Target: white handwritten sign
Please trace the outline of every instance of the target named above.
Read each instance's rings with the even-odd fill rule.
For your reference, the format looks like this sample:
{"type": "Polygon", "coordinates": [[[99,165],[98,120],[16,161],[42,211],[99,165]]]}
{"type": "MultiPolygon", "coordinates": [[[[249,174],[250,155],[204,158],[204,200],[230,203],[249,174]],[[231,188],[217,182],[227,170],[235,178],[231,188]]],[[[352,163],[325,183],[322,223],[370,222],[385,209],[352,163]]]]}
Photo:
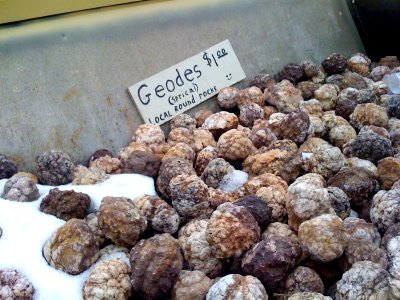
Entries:
{"type": "Polygon", "coordinates": [[[161,72],[146,79],[130,87],[129,91],[142,117],[146,123],[156,124],[160,125],[171,119],[175,116],[193,107],[215,95],[223,88],[231,85],[245,78],[246,76],[228,39],[218,44],[161,72]]]}

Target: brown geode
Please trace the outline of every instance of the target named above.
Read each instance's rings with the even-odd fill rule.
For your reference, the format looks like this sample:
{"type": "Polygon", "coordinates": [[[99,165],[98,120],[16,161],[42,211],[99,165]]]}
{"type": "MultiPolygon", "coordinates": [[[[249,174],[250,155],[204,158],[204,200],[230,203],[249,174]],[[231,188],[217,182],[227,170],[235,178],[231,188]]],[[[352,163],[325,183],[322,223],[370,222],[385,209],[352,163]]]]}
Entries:
{"type": "Polygon", "coordinates": [[[89,196],[87,194],[76,192],[72,190],[68,190],[62,191],[57,188],[50,190],[49,194],[43,199],[40,205],[40,210],[45,213],[53,215],[60,219],[67,220],[74,218],[82,219],[87,216],[91,201],[89,196]]]}

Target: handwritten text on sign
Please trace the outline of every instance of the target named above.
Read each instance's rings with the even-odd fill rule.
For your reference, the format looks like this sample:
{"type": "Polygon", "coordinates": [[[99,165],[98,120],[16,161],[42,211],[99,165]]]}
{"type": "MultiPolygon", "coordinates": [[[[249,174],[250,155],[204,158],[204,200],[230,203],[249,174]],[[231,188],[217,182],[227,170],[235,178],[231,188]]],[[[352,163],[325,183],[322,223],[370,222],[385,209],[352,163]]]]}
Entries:
{"type": "Polygon", "coordinates": [[[245,78],[245,74],[228,39],[218,44],[157,74],[134,85],[129,87],[129,91],[141,115],[146,123],[157,124],[163,124],[177,115],[193,107],[218,93],[220,89],[231,85],[245,78]]]}

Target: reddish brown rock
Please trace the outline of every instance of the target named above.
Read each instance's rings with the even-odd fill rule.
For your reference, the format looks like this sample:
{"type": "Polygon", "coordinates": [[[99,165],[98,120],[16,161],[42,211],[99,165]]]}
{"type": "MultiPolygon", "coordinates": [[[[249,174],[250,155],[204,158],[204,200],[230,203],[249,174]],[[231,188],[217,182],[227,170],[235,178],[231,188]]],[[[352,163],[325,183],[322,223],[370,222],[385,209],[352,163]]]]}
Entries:
{"type": "Polygon", "coordinates": [[[194,130],[180,127],[171,130],[168,136],[167,141],[170,146],[174,146],[179,143],[184,143],[192,147],[194,143],[194,130]]]}
{"type": "Polygon", "coordinates": [[[294,87],[288,80],[284,80],[274,85],[268,89],[266,89],[264,93],[266,98],[266,102],[276,107],[279,112],[287,113],[291,112],[295,112],[299,110],[299,106],[301,101],[303,101],[302,92],[294,87]]]}
{"type": "Polygon", "coordinates": [[[17,270],[9,268],[7,269],[0,269],[0,298],[2,299],[9,300],[14,299],[29,300],[33,299],[35,290],[32,284],[28,278],[17,270]]]}
{"type": "Polygon", "coordinates": [[[119,159],[110,157],[111,156],[106,155],[98,158],[90,162],[89,167],[89,169],[95,168],[99,169],[103,171],[107,174],[116,174],[121,173],[121,162],[119,159]]]}
{"type": "Polygon", "coordinates": [[[252,86],[258,87],[263,93],[264,91],[264,90],[270,87],[276,83],[272,76],[269,74],[262,73],[255,76],[252,80],[250,84],[252,86]]]}
{"type": "Polygon", "coordinates": [[[196,120],[189,115],[184,113],[182,113],[173,118],[170,122],[170,130],[181,127],[189,129],[195,129],[196,127],[196,120]]]}
{"type": "Polygon", "coordinates": [[[194,112],[194,117],[196,121],[196,127],[201,127],[206,119],[213,114],[213,112],[209,110],[200,110],[195,113],[194,112]]]}
{"type": "Polygon", "coordinates": [[[43,255],[49,265],[57,269],[72,275],[76,275],[88,269],[97,259],[99,255],[99,248],[96,236],[94,235],[85,221],[77,219],[71,219],[61,227],[58,228],[46,242],[43,247],[43,255]]]}
{"type": "Polygon", "coordinates": [[[185,261],[187,261],[188,265],[191,270],[198,270],[213,278],[220,276],[223,270],[223,261],[214,256],[212,246],[208,243],[206,231],[207,230],[208,220],[203,219],[201,220],[194,220],[188,223],[179,230],[179,243],[184,255],[185,261]]]}
{"type": "Polygon", "coordinates": [[[212,210],[210,204],[208,192],[208,186],[196,175],[179,175],[170,180],[169,188],[171,195],[172,204],[179,214],[181,216],[185,219],[192,219],[198,217],[207,217],[211,214],[212,210]]]}
{"type": "Polygon", "coordinates": [[[343,55],[336,53],[334,53],[328,57],[321,62],[321,64],[326,72],[329,74],[338,74],[344,72],[347,66],[347,60],[343,55]]]}
{"type": "Polygon", "coordinates": [[[142,215],[146,217],[148,224],[148,226],[157,232],[167,233],[174,234],[178,229],[180,221],[179,215],[175,209],[166,202],[160,198],[156,196],[144,195],[144,196],[134,199],[133,203],[142,215]]]}
{"type": "Polygon", "coordinates": [[[356,53],[349,58],[347,62],[347,66],[350,71],[355,72],[365,77],[369,76],[369,65],[371,64],[371,60],[365,55],[360,53],[356,53]]]}
{"type": "Polygon", "coordinates": [[[215,210],[211,216],[206,231],[208,243],[215,249],[214,253],[217,258],[221,258],[238,257],[250,248],[253,244],[257,242],[260,236],[260,229],[257,222],[251,214],[246,208],[234,205],[230,203],[224,203],[215,210]]]}
{"type": "Polygon", "coordinates": [[[128,299],[130,296],[132,291],[132,287],[130,283],[130,278],[131,268],[127,263],[119,259],[112,259],[110,260],[102,261],[95,266],[91,272],[82,289],[82,295],[84,300],[97,299],[128,299]]]}
{"type": "Polygon", "coordinates": [[[73,218],[83,219],[87,216],[91,201],[90,197],[86,194],[77,192],[70,190],[61,191],[57,188],[50,190],[49,194],[45,197],[43,199],[40,204],[40,209],[42,212],[56,216],[56,217],[67,221],[73,218]]]}
{"type": "Polygon", "coordinates": [[[185,159],[177,158],[171,158],[162,162],[162,164],[159,170],[158,176],[156,182],[156,186],[158,190],[166,199],[170,199],[170,195],[169,184],[171,179],[179,175],[194,175],[195,171],[191,163],[185,159]]]}
{"type": "Polygon", "coordinates": [[[378,162],[377,169],[378,175],[381,185],[382,188],[386,190],[390,189],[395,182],[400,179],[400,161],[398,158],[390,157],[386,157],[378,162]]]}
{"type": "Polygon", "coordinates": [[[207,146],[197,154],[195,161],[194,167],[197,174],[199,177],[203,173],[209,163],[213,160],[217,158],[218,158],[218,153],[216,148],[215,147],[207,146]]]}
{"type": "Polygon", "coordinates": [[[157,174],[161,164],[160,160],[154,154],[142,151],[133,151],[126,157],[120,157],[121,163],[121,173],[136,173],[141,174],[147,176],[153,177],[157,176],[157,174]]]}
{"type": "Polygon", "coordinates": [[[299,112],[297,113],[290,113],[286,114],[277,127],[272,128],[272,130],[278,139],[287,139],[292,141],[298,144],[303,143],[307,137],[310,126],[310,122],[309,118],[307,114],[303,112],[299,112]]]}
{"type": "Polygon", "coordinates": [[[283,237],[273,237],[270,239],[261,241],[256,244],[248,251],[247,251],[243,257],[241,266],[244,273],[259,278],[264,285],[269,289],[273,289],[283,279],[290,267],[296,265],[301,255],[301,250],[299,244],[291,244],[290,239],[283,237]]]}
{"type": "Polygon", "coordinates": [[[304,222],[300,225],[298,235],[303,252],[311,257],[311,259],[322,262],[328,262],[334,260],[342,255],[347,244],[345,229],[343,222],[339,217],[329,214],[325,214],[304,222]]]}
{"type": "Polygon", "coordinates": [[[263,285],[259,279],[250,275],[246,276],[242,276],[238,274],[230,274],[221,278],[211,287],[206,296],[206,300],[233,300],[238,299],[249,300],[253,299],[262,300],[268,300],[268,296],[266,291],[263,285]]]}
{"type": "Polygon", "coordinates": [[[144,299],[165,299],[169,294],[176,282],[179,274],[183,266],[183,259],[180,253],[179,245],[178,241],[169,234],[165,233],[166,234],[156,235],[146,240],[142,240],[132,249],[130,254],[131,274],[131,283],[135,294],[144,299]]]}
{"type": "Polygon", "coordinates": [[[255,103],[249,103],[251,104],[246,104],[240,107],[240,113],[239,118],[240,122],[243,126],[252,127],[255,121],[264,117],[264,111],[261,106],[255,103]]]}
{"type": "Polygon", "coordinates": [[[102,157],[109,156],[111,159],[113,156],[113,155],[111,151],[106,149],[98,149],[90,156],[86,164],[87,167],[89,167],[92,162],[102,157]]]}
{"type": "Polygon", "coordinates": [[[195,153],[193,149],[188,145],[184,143],[177,143],[168,150],[163,157],[162,161],[164,161],[170,158],[180,158],[185,159],[191,162],[194,162],[195,157],[195,153]]]}
{"type": "Polygon", "coordinates": [[[203,273],[200,271],[186,271],[182,270],[179,274],[178,278],[174,287],[172,291],[172,300],[201,300],[205,299],[208,291],[211,287],[213,285],[214,281],[209,278],[203,273]]]}
{"type": "Polygon", "coordinates": [[[198,129],[193,130],[193,133],[194,141],[191,146],[196,153],[200,152],[202,150],[207,147],[212,146],[210,147],[215,147],[217,143],[216,142],[211,132],[205,129],[198,128],[198,129]]]}
{"type": "Polygon", "coordinates": [[[98,221],[100,226],[106,237],[112,240],[116,244],[124,246],[131,246],[135,245],[141,235],[147,228],[147,219],[141,215],[130,199],[123,197],[103,197],[99,210],[98,221]]]}
{"type": "Polygon", "coordinates": [[[306,76],[303,65],[290,63],[285,65],[283,69],[277,74],[277,78],[281,81],[283,80],[287,80],[295,84],[299,81],[303,80],[307,77],[306,76]]]}

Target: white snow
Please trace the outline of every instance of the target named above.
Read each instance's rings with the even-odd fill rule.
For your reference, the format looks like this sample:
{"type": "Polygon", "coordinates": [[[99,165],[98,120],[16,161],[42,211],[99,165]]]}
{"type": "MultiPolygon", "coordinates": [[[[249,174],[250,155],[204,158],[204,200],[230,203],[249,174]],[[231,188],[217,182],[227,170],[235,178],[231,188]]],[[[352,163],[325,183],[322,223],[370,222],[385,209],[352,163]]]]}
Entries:
{"type": "MultiPolygon", "coordinates": [[[[42,247],[45,242],[57,228],[63,225],[65,221],[59,219],[54,216],[40,212],[39,208],[42,198],[47,195],[52,186],[38,185],[40,197],[37,201],[23,203],[11,201],[0,198],[0,226],[4,232],[0,240],[0,269],[9,268],[15,268],[29,278],[35,289],[34,300],[41,300],[76,300],[81,299],[81,289],[91,269],[75,276],[71,276],[48,265],[42,255],[42,247]]],[[[57,187],[61,190],[73,189],[74,191],[88,194],[92,200],[91,211],[95,211],[99,208],[102,198],[106,196],[123,196],[133,199],[145,194],[156,195],[153,178],[135,174],[121,174],[112,176],[107,181],[94,185],[65,185],[57,187]]],[[[3,190],[6,180],[2,179],[0,183],[0,195],[3,190]]],[[[112,257],[119,257],[115,253],[112,257]]]]}
{"type": "Polygon", "coordinates": [[[246,182],[248,178],[248,174],[246,172],[238,170],[234,170],[234,171],[224,176],[220,183],[218,188],[226,192],[235,192],[246,182]]]}

